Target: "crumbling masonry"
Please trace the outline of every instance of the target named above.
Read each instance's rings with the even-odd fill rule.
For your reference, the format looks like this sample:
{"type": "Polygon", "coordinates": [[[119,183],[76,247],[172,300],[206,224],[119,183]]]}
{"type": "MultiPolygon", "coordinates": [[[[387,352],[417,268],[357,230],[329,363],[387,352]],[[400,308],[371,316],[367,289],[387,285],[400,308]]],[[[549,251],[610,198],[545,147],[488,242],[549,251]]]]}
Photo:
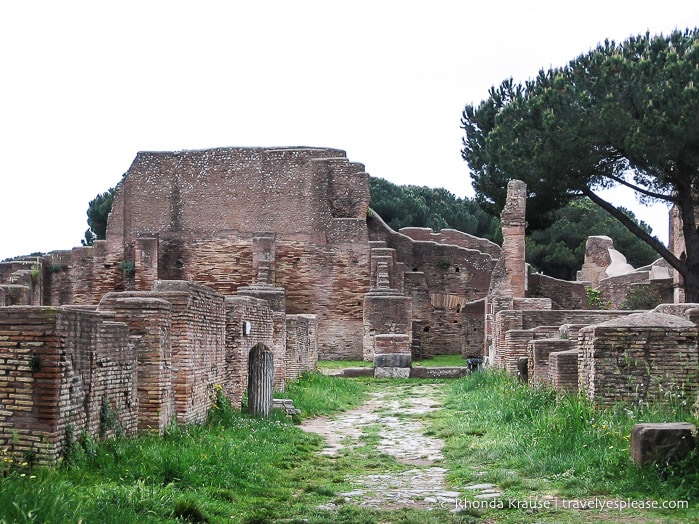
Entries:
{"type": "MultiPolygon", "coordinates": [[[[220,390],[238,407],[247,387],[249,352],[254,348],[272,351],[276,390],[316,365],[317,358],[373,360],[375,376],[409,376],[413,359],[453,353],[486,359],[489,363],[562,388],[580,388],[602,403],[645,399],[654,394],[656,371],[689,395],[697,394],[696,312],[690,307],[663,311],[650,317],[629,317],[629,312],[589,310],[583,281],[567,282],[528,272],[524,262],[526,186],[513,180],[508,187],[508,202],[502,214],[504,247],[457,231],[408,228],[395,232],[369,209],[369,179],[361,164],[350,162],[343,151],[323,148],[221,148],[198,151],[139,153],[117,189],[105,239],[86,247],[0,262],[0,445],[13,454],[49,463],[57,461],[68,439],[82,433],[100,437],[163,430],[170,421],[202,422],[220,390]],[[622,379],[614,378],[622,359],[643,390],[630,391],[622,379]],[[612,342],[635,338],[645,341],[623,352],[612,342]],[[660,347],[661,341],[672,341],[672,347],[660,347]]],[[[599,276],[599,286],[612,294],[629,283],[659,276],[671,285],[662,270],[650,268],[641,275],[609,275],[595,269],[606,262],[591,258],[585,270],[599,276]]]]}

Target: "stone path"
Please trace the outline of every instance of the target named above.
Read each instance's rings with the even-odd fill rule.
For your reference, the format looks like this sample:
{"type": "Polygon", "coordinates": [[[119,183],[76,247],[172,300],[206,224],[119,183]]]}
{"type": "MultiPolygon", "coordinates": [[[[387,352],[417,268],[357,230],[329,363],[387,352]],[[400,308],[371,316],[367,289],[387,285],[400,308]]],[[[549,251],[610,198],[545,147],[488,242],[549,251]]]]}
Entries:
{"type": "MultiPolygon", "coordinates": [[[[390,385],[375,395],[363,406],[330,418],[322,417],[308,421],[301,425],[304,430],[317,433],[325,438],[327,444],[321,453],[332,456],[361,445],[360,438],[367,426],[379,426],[379,437],[378,450],[411,467],[403,472],[388,471],[362,475],[351,479],[354,490],[337,494],[358,506],[386,509],[406,507],[430,509],[453,507],[460,496],[459,492],[451,490],[446,486],[445,476],[447,471],[442,465],[444,442],[440,439],[425,435],[425,425],[419,420],[420,415],[440,409],[439,384],[416,384],[390,385]]],[[[328,504],[327,509],[335,508],[334,504],[328,504]]]]}

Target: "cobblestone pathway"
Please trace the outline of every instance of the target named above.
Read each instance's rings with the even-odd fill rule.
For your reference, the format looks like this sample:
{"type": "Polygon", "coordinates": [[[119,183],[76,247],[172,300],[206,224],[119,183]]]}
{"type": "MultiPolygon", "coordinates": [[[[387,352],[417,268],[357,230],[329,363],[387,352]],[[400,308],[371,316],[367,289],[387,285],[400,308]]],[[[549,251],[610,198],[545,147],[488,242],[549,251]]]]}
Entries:
{"type": "Polygon", "coordinates": [[[327,444],[321,453],[329,455],[338,455],[344,449],[351,449],[361,444],[360,439],[366,426],[379,426],[379,442],[376,449],[411,467],[403,471],[374,472],[351,479],[354,489],[340,494],[346,501],[365,507],[388,509],[405,507],[422,508],[452,507],[456,502],[461,493],[448,489],[445,479],[446,469],[442,467],[444,442],[440,439],[425,435],[425,427],[418,416],[440,408],[439,384],[403,384],[394,386],[388,386],[379,393],[375,393],[369,402],[358,408],[330,418],[322,417],[308,421],[301,426],[304,430],[317,433],[325,438],[327,444]]]}

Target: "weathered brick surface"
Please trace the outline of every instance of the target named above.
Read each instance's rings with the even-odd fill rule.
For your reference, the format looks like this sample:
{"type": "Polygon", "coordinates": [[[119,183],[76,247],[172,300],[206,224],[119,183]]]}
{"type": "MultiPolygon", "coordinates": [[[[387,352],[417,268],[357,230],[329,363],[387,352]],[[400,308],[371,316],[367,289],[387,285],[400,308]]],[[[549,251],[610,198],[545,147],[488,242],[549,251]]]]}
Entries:
{"type": "Polygon", "coordinates": [[[551,384],[549,365],[549,357],[551,353],[566,351],[573,349],[577,346],[577,342],[568,339],[552,338],[532,339],[527,346],[528,366],[528,372],[529,382],[533,384],[551,384]]]}
{"type": "Polygon", "coordinates": [[[62,452],[68,429],[76,437],[82,430],[92,435],[102,434],[109,436],[119,429],[129,436],[136,432],[136,360],[133,348],[128,345],[127,327],[123,324],[109,320],[95,311],[46,307],[13,307],[0,309],[0,444],[19,460],[30,453],[41,463],[54,463],[62,452]],[[100,423],[100,412],[105,408],[116,416],[114,427],[106,427],[100,423]]]}
{"type": "MultiPolygon", "coordinates": [[[[250,350],[259,343],[270,349],[274,344],[274,313],[269,307],[268,303],[262,299],[239,295],[226,297],[225,301],[226,317],[226,338],[225,369],[226,377],[224,383],[225,391],[233,406],[239,408],[248,383],[248,366],[250,350]]],[[[275,355],[275,367],[277,364],[277,355],[275,355]]]]}
{"type": "Polygon", "coordinates": [[[476,237],[467,233],[452,229],[443,229],[438,232],[434,232],[431,228],[411,227],[400,228],[398,232],[411,238],[414,240],[454,245],[462,248],[474,250],[489,254],[494,259],[498,259],[501,254],[501,247],[494,243],[486,239],[476,237]]]}
{"type": "Polygon", "coordinates": [[[407,378],[410,376],[411,360],[410,336],[402,334],[380,334],[375,336],[374,340],[375,346],[375,352],[373,357],[374,365],[374,376],[378,378],[407,378]]]}
{"type": "Polygon", "coordinates": [[[669,395],[685,395],[690,403],[697,397],[699,362],[696,325],[679,317],[660,313],[636,313],[626,317],[587,327],[580,331],[578,363],[580,386],[588,397],[603,405],[611,405],[621,402],[640,404],[657,400],[667,400],[669,395]]]}
{"type": "Polygon", "coordinates": [[[484,298],[490,285],[491,273],[497,260],[492,256],[499,253],[499,247],[491,243],[484,244],[473,241],[469,236],[448,230],[433,234],[421,228],[408,228],[405,234],[391,230],[377,215],[368,217],[369,234],[375,249],[389,248],[394,254],[396,271],[392,271],[391,284],[394,289],[412,298],[412,319],[422,330],[419,338],[413,338],[414,356],[428,357],[437,354],[460,354],[478,355],[482,353],[482,336],[479,341],[472,336],[464,337],[464,327],[468,326],[472,335],[474,325],[481,326],[483,321],[483,307],[474,308],[473,304],[484,298]]]}
{"type": "Polygon", "coordinates": [[[318,336],[317,329],[317,318],[313,315],[288,315],[286,318],[286,333],[287,337],[286,348],[286,381],[292,381],[298,379],[302,373],[316,369],[318,336]]]}
{"type": "MultiPolygon", "coordinates": [[[[254,253],[264,251],[264,240],[258,250],[259,232],[273,232],[275,248],[271,267],[275,285],[286,288],[288,314],[317,314],[319,325],[319,347],[325,358],[358,358],[361,354],[362,297],[369,287],[369,251],[365,218],[369,200],[368,177],[360,164],[348,162],[344,152],[338,150],[305,148],[270,149],[260,148],[221,148],[173,153],[138,153],[116,196],[108,229],[108,253],[125,257],[129,245],[141,237],[158,235],[158,278],[191,280],[207,285],[224,294],[233,295],[239,287],[254,283],[258,259],[254,253]]],[[[136,279],[142,267],[136,266],[136,279]]]]}
{"type": "MultiPolygon", "coordinates": [[[[579,327],[606,321],[610,319],[627,316],[634,312],[630,311],[602,310],[564,310],[530,309],[526,310],[514,309],[514,303],[510,302],[509,308],[498,312],[494,317],[491,344],[492,364],[498,366],[505,366],[505,360],[508,361],[508,369],[512,369],[512,360],[515,356],[526,356],[526,348],[518,345],[505,343],[506,334],[511,330],[529,330],[541,326],[551,326],[555,328],[568,324],[576,327],[576,332],[579,327]]],[[[506,301],[501,307],[507,307],[506,301]]]]}
{"type": "Polygon", "coordinates": [[[406,335],[409,349],[412,332],[411,317],[411,298],[398,294],[383,293],[378,291],[369,293],[364,298],[364,360],[373,360],[376,352],[376,336],[391,334],[406,335]]]}
{"type": "Polygon", "coordinates": [[[213,386],[217,384],[222,385],[225,379],[225,328],[224,297],[210,289],[190,282],[178,281],[157,281],[153,296],[170,302],[172,325],[171,338],[174,395],[177,420],[182,423],[197,423],[205,421],[213,396],[213,386]]]}
{"type": "Polygon", "coordinates": [[[549,353],[548,368],[549,382],[556,390],[561,391],[574,392],[578,390],[578,347],[572,349],[549,353]]]}
{"type": "Polygon", "coordinates": [[[102,299],[99,306],[101,311],[113,311],[115,319],[127,325],[130,337],[129,341],[134,347],[138,356],[137,390],[138,394],[138,432],[154,431],[162,433],[175,415],[171,343],[170,343],[171,323],[171,307],[169,302],[143,294],[136,296],[127,296],[123,293],[108,293],[102,299]]]}
{"type": "MultiPolygon", "coordinates": [[[[225,355],[225,332],[226,324],[224,308],[224,297],[207,287],[184,281],[166,281],[158,280],[153,291],[148,292],[136,291],[107,295],[102,308],[121,306],[114,302],[120,298],[159,299],[170,304],[170,331],[168,336],[171,358],[171,376],[174,404],[174,413],[179,423],[197,423],[205,420],[214,396],[214,388],[217,384],[223,386],[226,378],[225,355]]],[[[166,351],[157,348],[166,341],[157,338],[158,330],[152,327],[157,332],[150,340],[157,347],[150,347],[149,351],[158,351],[162,353],[166,351]]],[[[167,324],[167,320],[160,315],[161,329],[167,324]]],[[[169,402],[168,396],[163,394],[160,399],[165,402],[169,402]]],[[[163,371],[162,380],[166,380],[166,371],[163,371]]],[[[139,324],[132,324],[137,331],[139,324]]],[[[148,425],[155,422],[152,417],[148,425]]]]}
{"type": "Polygon", "coordinates": [[[600,296],[603,301],[610,303],[612,308],[618,308],[626,300],[628,292],[633,284],[646,283],[649,281],[649,271],[636,271],[626,274],[602,279],[599,284],[600,296]]]}
{"type": "Polygon", "coordinates": [[[572,310],[580,310],[589,309],[588,301],[584,283],[567,281],[558,279],[537,273],[528,275],[528,284],[527,297],[546,297],[551,299],[551,309],[572,310]]]}

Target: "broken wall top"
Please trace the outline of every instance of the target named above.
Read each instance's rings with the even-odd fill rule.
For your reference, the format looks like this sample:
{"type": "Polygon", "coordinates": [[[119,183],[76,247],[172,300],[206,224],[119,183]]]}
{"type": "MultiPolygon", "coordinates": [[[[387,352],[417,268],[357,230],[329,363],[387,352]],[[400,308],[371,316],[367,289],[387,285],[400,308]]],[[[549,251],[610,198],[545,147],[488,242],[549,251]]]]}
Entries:
{"type": "Polygon", "coordinates": [[[107,240],[110,252],[120,249],[128,242],[138,237],[183,233],[196,238],[236,234],[246,238],[259,231],[274,231],[279,238],[324,240],[335,219],[365,219],[369,198],[368,176],[362,164],[350,162],[342,150],[319,148],[217,148],[202,150],[171,152],[139,152],[117,190],[107,228],[107,240]]]}

